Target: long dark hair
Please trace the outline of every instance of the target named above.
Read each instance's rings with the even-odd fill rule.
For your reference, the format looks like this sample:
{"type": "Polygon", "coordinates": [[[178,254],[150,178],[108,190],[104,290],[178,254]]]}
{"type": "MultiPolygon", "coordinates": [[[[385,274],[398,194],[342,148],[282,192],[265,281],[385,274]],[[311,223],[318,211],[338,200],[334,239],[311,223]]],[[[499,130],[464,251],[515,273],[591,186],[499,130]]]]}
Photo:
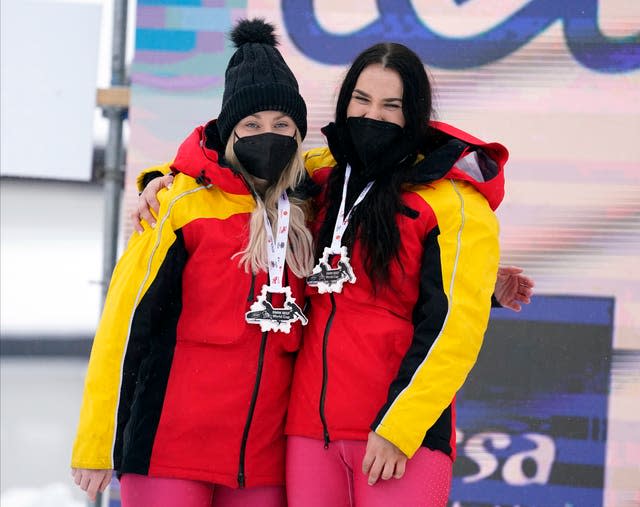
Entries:
{"type": "MultiPolygon", "coordinates": [[[[400,233],[396,221],[397,213],[411,215],[411,211],[403,203],[401,197],[402,185],[407,182],[407,175],[425,138],[432,109],[432,98],[431,85],[423,64],[415,53],[404,45],[393,43],[381,43],[368,48],[357,57],[346,74],[339,93],[336,108],[335,125],[326,132],[330,147],[338,163],[329,178],[326,220],[321,226],[317,245],[319,252],[330,243],[340,201],[346,162],[352,163],[348,140],[335,138],[346,137],[347,109],[359,76],[366,67],[373,64],[380,64],[399,73],[403,86],[402,107],[405,120],[404,132],[406,155],[403,160],[377,178],[367,197],[354,211],[343,241],[351,249],[357,235],[362,246],[365,267],[375,286],[389,281],[389,268],[392,260],[398,258],[400,245],[400,233]]],[[[351,207],[366,182],[355,173],[350,180],[347,195],[347,211],[351,207]]]]}

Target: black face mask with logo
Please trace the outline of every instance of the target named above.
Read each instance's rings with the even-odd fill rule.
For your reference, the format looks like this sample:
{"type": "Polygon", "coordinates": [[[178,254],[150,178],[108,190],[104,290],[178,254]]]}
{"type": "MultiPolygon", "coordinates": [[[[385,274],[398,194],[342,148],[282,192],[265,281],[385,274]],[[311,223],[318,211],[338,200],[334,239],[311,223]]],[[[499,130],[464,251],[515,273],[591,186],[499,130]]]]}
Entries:
{"type": "Polygon", "coordinates": [[[234,133],[237,139],[233,146],[233,150],[239,161],[248,173],[258,178],[266,180],[271,184],[276,183],[298,149],[298,146],[295,136],[290,137],[285,135],[269,133],[247,136],[240,138],[234,133]]]}
{"type": "Polygon", "coordinates": [[[382,172],[392,170],[394,165],[402,161],[407,156],[406,135],[403,128],[394,123],[359,117],[348,117],[346,124],[354,153],[359,160],[360,164],[352,164],[357,171],[358,167],[363,175],[369,179],[376,179],[382,172]]]}

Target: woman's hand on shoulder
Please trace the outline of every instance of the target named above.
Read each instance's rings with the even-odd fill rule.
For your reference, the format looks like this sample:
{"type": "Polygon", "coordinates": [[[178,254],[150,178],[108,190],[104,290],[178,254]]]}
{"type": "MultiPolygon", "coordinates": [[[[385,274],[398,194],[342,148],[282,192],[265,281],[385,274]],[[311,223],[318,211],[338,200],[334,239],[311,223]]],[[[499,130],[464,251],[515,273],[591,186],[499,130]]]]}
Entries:
{"type": "Polygon", "coordinates": [[[393,478],[399,479],[404,475],[407,460],[407,456],[397,447],[391,442],[374,432],[369,432],[365,454],[362,465],[362,470],[365,475],[368,475],[368,484],[373,485],[377,482],[379,478],[386,480],[393,478]]]}
{"type": "Polygon", "coordinates": [[[113,470],[109,469],[94,469],[72,468],[72,475],[76,484],[84,491],[86,491],[88,497],[91,501],[95,501],[97,492],[103,492],[111,481],[113,470]]]}
{"type": "Polygon", "coordinates": [[[142,221],[146,221],[151,227],[155,227],[156,223],[156,219],[152,211],[157,215],[160,205],[156,195],[164,188],[170,188],[173,181],[173,174],[168,174],[161,177],[156,178],[150,181],[138,197],[135,209],[131,214],[131,218],[133,223],[134,229],[139,232],[143,232],[142,221]]]}

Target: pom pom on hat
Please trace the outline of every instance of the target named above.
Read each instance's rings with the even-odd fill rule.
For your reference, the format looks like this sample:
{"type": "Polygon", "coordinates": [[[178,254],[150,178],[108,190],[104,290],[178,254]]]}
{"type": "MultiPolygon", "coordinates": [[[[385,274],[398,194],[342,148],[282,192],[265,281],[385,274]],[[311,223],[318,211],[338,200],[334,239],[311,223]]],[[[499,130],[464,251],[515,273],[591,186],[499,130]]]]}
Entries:
{"type": "Polygon", "coordinates": [[[271,24],[266,22],[264,19],[257,18],[250,20],[246,19],[240,20],[231,33],[230,38],[236,48],[238,48],[244,44],[249,43],[257,43],[269,45],[275,47],[279,43],[274,33],[276,28],[271,24]]]}
{"type": "Polygon", "coordinates": [[[277,43],[273,25],[259,18],[239,21],[230,34],[230,38],[237,49],[230,60],[225,73],[225,87],[223,95],[222,106],[217,123],[221,141],[226,145],[234,127],[242,119],[256,112],[270,110],[280,111],[290,116],[295,123],[303,140],[307,132],[306,105],[299,93],[297,80],[276,47],[277,43]]]}

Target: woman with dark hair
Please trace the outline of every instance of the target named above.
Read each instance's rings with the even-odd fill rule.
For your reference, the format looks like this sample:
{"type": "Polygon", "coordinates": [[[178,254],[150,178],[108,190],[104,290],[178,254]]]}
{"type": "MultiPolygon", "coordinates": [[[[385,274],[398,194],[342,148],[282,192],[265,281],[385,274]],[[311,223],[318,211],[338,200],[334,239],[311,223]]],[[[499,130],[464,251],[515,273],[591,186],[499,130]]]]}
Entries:
{"type": "Polygon", "coordinates": [[[498,143],[486,143],[446,124],[431,122],[431,88],[425,69],[416,54],[401,44],[385,43],[373,46],[358,56],[346,75],[338,97],[335,122],[323,128],[329,146],[306,153],[306,166],[315,181],[324,187],[317,222],[317,264],[307,281],[308,321],[296,362],[287,422],[287,486],[289,506],[446,506],[455,451],[455,396],[476,360],[488,320],[499,261],[498,222],[493,212],[503,198],[503,168],[508,151],[498,143]]]}

